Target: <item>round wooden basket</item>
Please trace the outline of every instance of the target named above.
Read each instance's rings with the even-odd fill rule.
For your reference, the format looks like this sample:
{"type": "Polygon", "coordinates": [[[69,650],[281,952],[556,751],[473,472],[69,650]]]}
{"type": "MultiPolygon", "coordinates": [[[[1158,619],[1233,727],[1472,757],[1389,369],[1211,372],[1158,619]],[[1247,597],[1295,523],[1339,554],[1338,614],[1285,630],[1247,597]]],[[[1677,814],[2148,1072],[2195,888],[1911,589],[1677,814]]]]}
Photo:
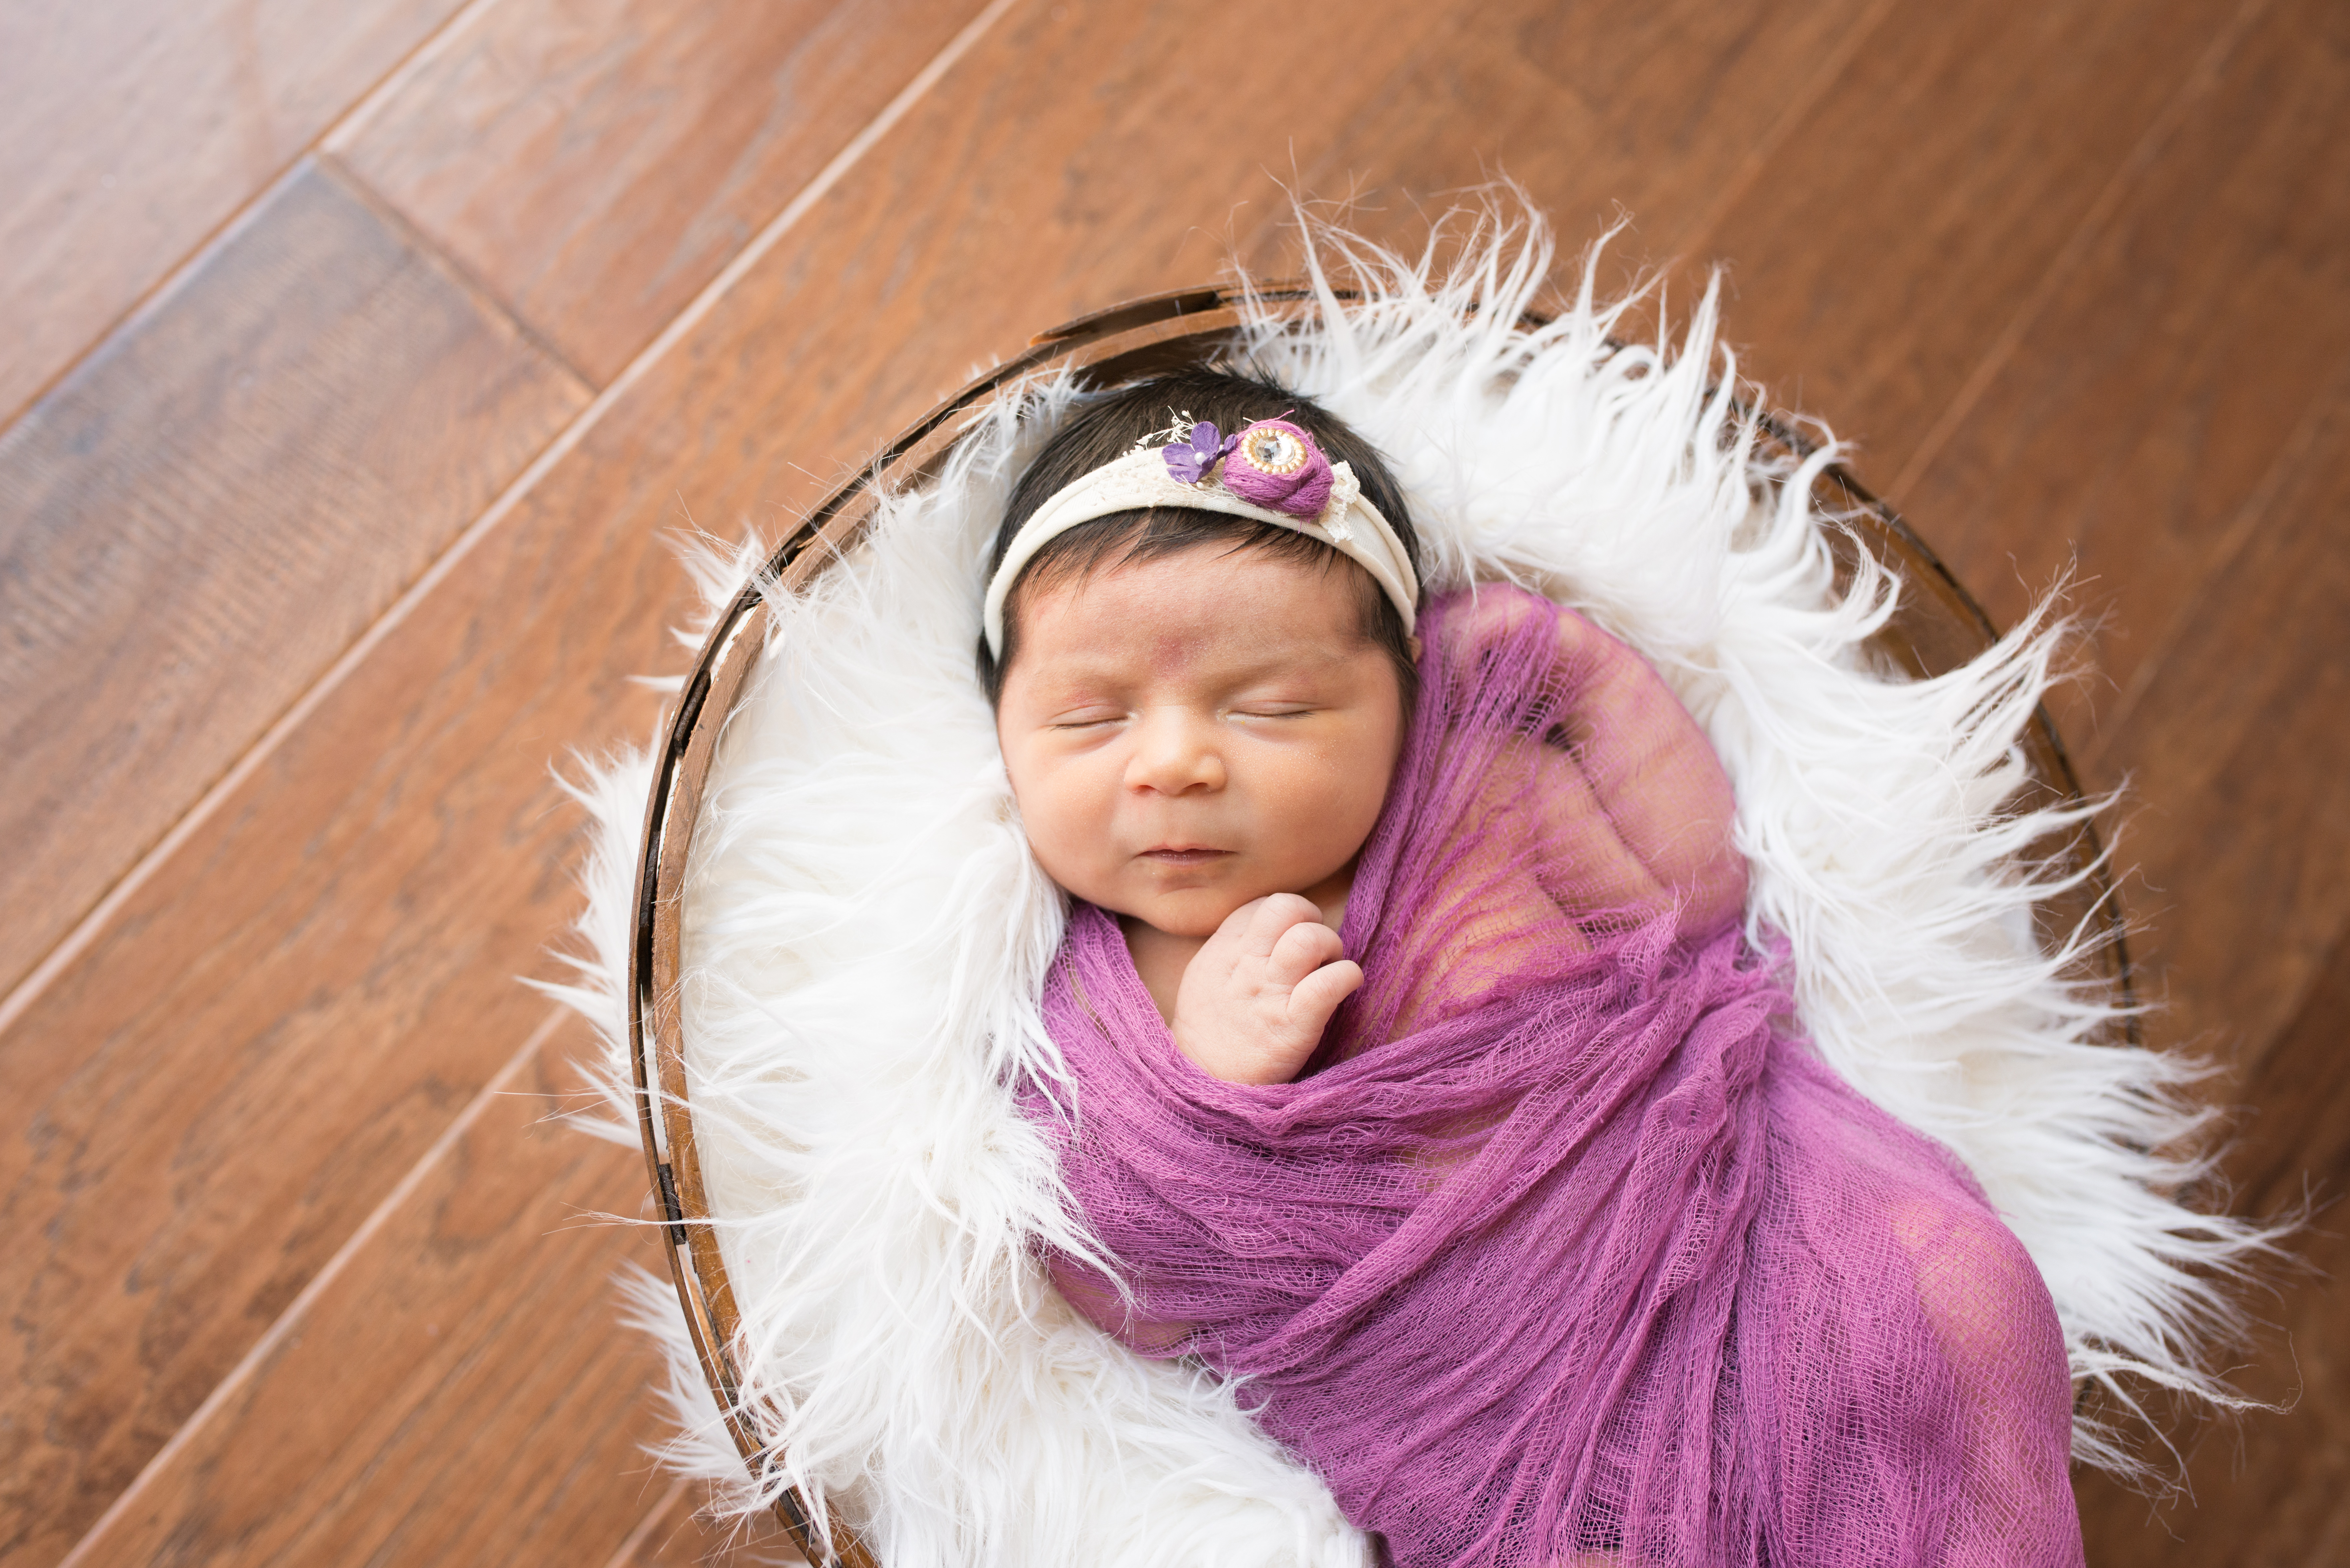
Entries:
{"type": "MultiPolygon", "coordinates": [[[[767,610],[758,587],[741,591],[712,626],[659,752],[645,823],[632,916],[629,1020],[642,1140],[667,1231],[671,1269],[703,1370],[746,1462],[756,1471],[765,1458],[754,1429],[736,1415],[740,1381],[732,1354],[738,1317],[698,1162],[677,999],[681,962],[681,889],[721,725],[764,645],[767,610]]],[[[787,591],[805,583],[863,529],[883,488],[916,485],[934,476],[952,445],[988,405],[1038,370],[1073,369],[1082,382],[1108,386],[1211,361],[1230,347],[1240,322],[1237,290],[1209,286],[1130,301],[1056,327],[923,417],[814,511],[768,561],[768,574],[787,591]]],[[[1898,610],[1873,644],[1886,668],[1924,678],[1959,667],[1991,645],[1998,634],[1985,612],[1904,522],[1841,468],[1828,468],[1815,484],[1820,509],[1848,523],[1830,542],[1843,561],[1863,549],[1898,574],[1905,587],[1898,610]]],[[[2043,933],[2101,925],[2100,973],[2085,977],[2128,1002],[2130,973],[2119,909],[2091,829],[2040,849],[2081,874],[2074,893],[2039,910],[2043,933]]],[[[2023,742],[2039,805],[2080,794],[2061,739],[2044,710],[2036,712],[2023,742]]],[[[786,1491],[776,1507],[782,1521],[811,1563],[879,1568],[869,1550],[836,1524],[829,1552],[816,1535],[797,1493],[786,1491]]],[[[1317,307],[1304,288],[1259,290],[1258,299],[1305,321],[1317,307]]],[[[1792,455],[1810,451],[1790,426],[1765,417],[1766,439],[1792,455]]]]}

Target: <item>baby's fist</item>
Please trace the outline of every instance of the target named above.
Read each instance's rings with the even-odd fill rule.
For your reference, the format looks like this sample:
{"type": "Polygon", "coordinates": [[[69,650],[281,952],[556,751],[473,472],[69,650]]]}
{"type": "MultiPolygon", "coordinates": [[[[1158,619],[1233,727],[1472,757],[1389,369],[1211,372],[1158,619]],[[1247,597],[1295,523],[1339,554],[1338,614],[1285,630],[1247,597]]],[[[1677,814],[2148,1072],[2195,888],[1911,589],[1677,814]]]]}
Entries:
{"type": "Polygon", "coordinates": [[[1289,1082],[1314,1051],[1332,1013],[1364,981],[1361,968],[1346,958],[1337,933],[1323,923],[1318,908],[1302,897],[1284,892],[1253,901],[1233,911],[1191,961],[1179,987],[1172,1030],[1178,1047],[1202,1070],[1224,1081],[1259,1085],[1289,1082]]]}

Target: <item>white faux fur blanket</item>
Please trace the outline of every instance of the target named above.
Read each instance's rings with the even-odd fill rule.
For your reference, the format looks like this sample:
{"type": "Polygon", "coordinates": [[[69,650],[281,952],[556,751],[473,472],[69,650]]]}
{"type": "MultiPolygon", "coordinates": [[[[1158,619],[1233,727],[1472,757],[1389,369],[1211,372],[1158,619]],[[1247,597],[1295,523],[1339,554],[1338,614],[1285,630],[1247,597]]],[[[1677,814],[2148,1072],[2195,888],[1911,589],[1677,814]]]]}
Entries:
{"type": "MultiPolygon", "coordinates": [[[[1003,401],[931,488],[888,497],[868,535],[775,613],[763,663],[725,728],[686,889],[686,1031],[694,1124],[743,1324],[746,1402],[787,1463],[760,1491],[717,1424],[666,1282],[642,1282],[639,1316],[669,1342],[681,1436],[671,1460],[728,1483],[729,1508],[759,1508],[787,1480],[855,1524],[889,1564],[1358,1564],[1366,1552],[1319,1482],[1253,1430],[1239,1392],[1180,1365],[1143,1362],[1072,1315],[1045,1283],[1031,1247],[1066,1226],[1052,1159],[1006,1089],[1020,1070],[1055,1071],[1035,1002],[1066,911],[1024,847],[972,665],[982,563],[1013,478],[1079,395],[1059,379],[1003,401]]],[[[1596,303],[1590,282],[1540,331],[1514,325],[1545,293],[1553,255],[1542,225],[1486,212],[1452,267],[1391,255],[1327,228],[1311,234],[1315,273],[1366,290],[1301,334],[1261,319],[1248,337],[1255,364],[1351,422],[1391,457],[1426,545],[1430,587],[1507,578],[1545,590],[1644,650],[1705,726],[1738,789],[1740,844],[1753,864],[1749,919],[1792,940],[1803,1017],[1822,1054],[1874,1100],[1960,1151],[2048,1278],[2079,1379],[2113,1385],[2118,1373],[2210,1394],[2196,1347],[2229,1314],[2216,1285],[2258,1233],[2172,1201],[2196,1168],[2168,1154],[2193,1127],[2181,1062],[2092,1040],[2108,1008],[2060,978],[2078,953],[2037,951],[2027,915],[2047,873],[2020,862],[2022,847],[2083,813],[2011,811],[2025,775],[2015,742],[2047,684],[2060,627],[2043,612],[1967,668],[1927,682],[1884,676],[1861,653],[1900,586],[1866,570],[1839,596],[1809,479],[1840,454],[1831,440],[1802,464],[1764,458],[1707,296],[1673,343],[1610,346],[1625,306],[1596,303]]],[[[650,763],[634,753],[598,765],[577,791],[596,817],[580,983],[560,990],[602,1030],[614,1137],[636,1139],[623,1012],[631,881],[650,763]]],[[[700,563],[714,607],[764,557],[756,543],[700,563]]],[[[2084,1421],[2078,1455],[2125,1469],[2115,1434],[2084,1421]]]]}

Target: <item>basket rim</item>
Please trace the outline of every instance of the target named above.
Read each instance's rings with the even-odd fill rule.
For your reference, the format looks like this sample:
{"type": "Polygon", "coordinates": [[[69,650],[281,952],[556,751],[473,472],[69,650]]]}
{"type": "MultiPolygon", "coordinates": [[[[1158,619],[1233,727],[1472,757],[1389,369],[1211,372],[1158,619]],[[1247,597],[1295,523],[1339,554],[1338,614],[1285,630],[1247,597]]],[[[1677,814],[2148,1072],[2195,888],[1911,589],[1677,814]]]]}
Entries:
{"type": "MultiPolygon", "coordinates": [[[[766,1475],[775,1463],[743,1415],[733,1345],[740,1322],[702,1180],[687,1092],[678,985],[681,965],[681,888],[719,733],[764,646],[769,593],[798,588],[836,558],[863,532],[885,490],[933,477],[953,447],[995,402],[1042,373],[1067,371],[1102,385],[1210,358],[1238,334],[1244,306],[1300,324],[1315,318],[1326,299],[1356,300],[1358,291],[1288,282],[1182,288],[1119,302],[1035,335],[1022,350],[974,379],[905,429],[805,517],[713,621],[656,751],[632,897],[627,1001],[629,1041],[639,1129],[672,1278],[699,1361],[737,1448],[754,1475],[766,1475]]],[[[1906,592],[1872,646],[1889,664],[1927,679],[1962,664],[1996,643],[2001,632],[1988,613],[1906,520],[1841,464],[1829,464],[1814,482],[1814,494],[1842,524],[1831,545],[1843,566],[1865,552],[1900,574],[1906,592]]],[[[2139,1043],[2126,928],[2094,823],[2085,822],[2056,852],[2079,877],[2082,894],[2072,918],[2101,926],[2101,978],[2120,1002],[2126,1044],[2139,1043]]],[[[871,1551],[837,1520],[822,1539],[797,1490],[786,1488],[775,1504],[778,1519],[812,1563],[880,1568],[871,1551]]],[[[2051,714],[2039,704],[2021,742],[2036,786],[2056,799],[2082,801],[2078,779],[2051,714]]],[[[1818,452],[1790,419],[1746,404],[1770,447],[1800,461],[1818,452]]]]}

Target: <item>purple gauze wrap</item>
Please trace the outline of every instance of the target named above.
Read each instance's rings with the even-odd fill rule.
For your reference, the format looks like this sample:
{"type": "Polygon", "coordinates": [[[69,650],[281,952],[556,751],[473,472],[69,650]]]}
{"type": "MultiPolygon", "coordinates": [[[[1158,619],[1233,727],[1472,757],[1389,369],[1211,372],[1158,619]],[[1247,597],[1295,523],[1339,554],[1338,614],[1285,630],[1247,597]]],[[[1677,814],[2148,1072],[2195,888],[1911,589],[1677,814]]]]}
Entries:
{"type": "Polygon", "coordinates": [[[1253,1087],[1211,1079],[1175,1050],[1108,913],[1080,905],[1043,1001],[1075,1088],[1074,1133],[1057,1094],[1031,1086],[1025,1106],[1058,1137],[1068,1189],[1132,1293],[1074,1257],[1049,1260],[1071,1302],[1145,1355],[1192,1355],[1243,1386],[1262,1427],[1325,1478],[1348,1518],[1380,1537],[1393,1563],[1802,1568],[2079,1565],[2083,1551],[2067,1475],[2070,1382],[2054,1305],[2028,1258],[1952,1156],[1863,1101],[1789,1036],[1783,953],[1758,954],[1740,934],[1744,865],[1730,846],[1731,790],[1701,733],[1651,670],[1590,624],[1526,593],[1488,587],[1429,607],[1419,704],[1381,818],[1361,856],[1340,934],[1367,974],[1297,1082],[1253,1087]]]}

